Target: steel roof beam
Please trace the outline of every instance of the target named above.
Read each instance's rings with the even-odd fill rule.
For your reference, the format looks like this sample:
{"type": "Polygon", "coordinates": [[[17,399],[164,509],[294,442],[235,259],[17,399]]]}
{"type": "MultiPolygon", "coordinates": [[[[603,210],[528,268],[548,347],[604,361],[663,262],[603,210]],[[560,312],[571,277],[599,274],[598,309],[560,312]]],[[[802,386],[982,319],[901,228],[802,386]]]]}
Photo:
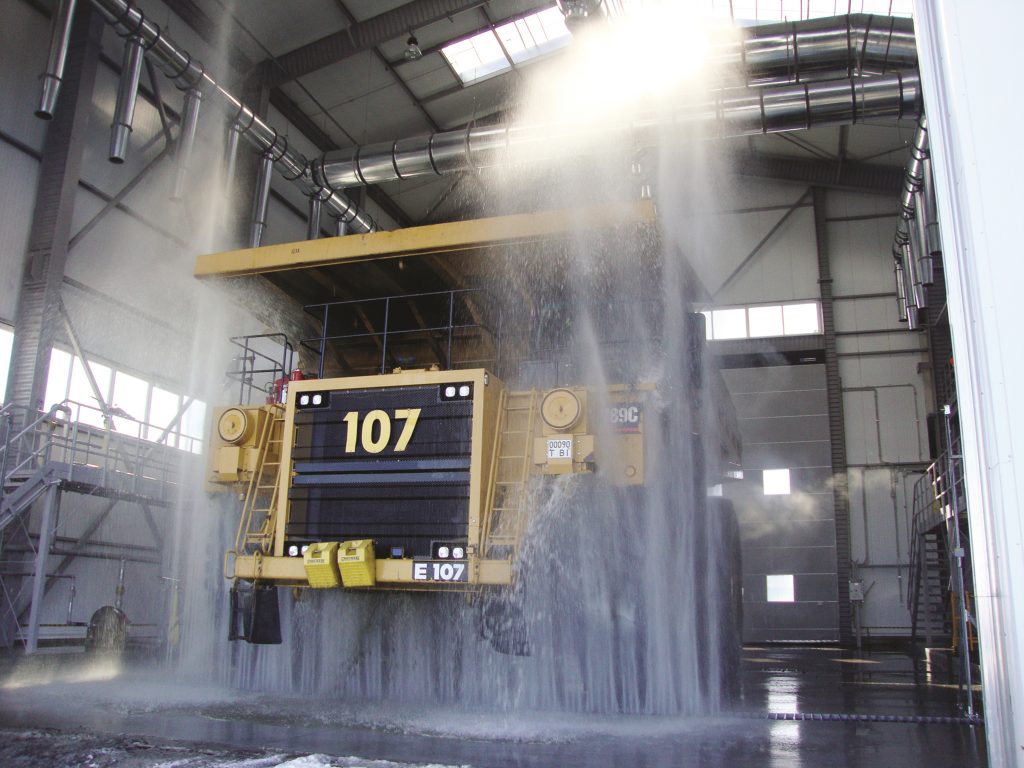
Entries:
{"type": "Polygon", "coordinates": [[[275,57],[268,84],[273,87],[314,72],[381,44],[408,34],[411,29],[420,28],[483,4],[483,0],[415,0],[399,7],[348,27],[293,50],[275,57]]]}

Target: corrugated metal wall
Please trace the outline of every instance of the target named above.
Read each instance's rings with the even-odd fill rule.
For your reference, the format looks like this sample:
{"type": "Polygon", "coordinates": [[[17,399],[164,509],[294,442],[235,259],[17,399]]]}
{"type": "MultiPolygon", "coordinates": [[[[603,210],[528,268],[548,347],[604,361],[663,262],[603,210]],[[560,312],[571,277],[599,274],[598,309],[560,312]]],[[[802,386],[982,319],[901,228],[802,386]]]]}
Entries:
{"type": "Polygon", "coordinates": [[[743,442],[744,479],[725,486],[725,495],[733,500],[738,516],[743,546],[744,598],[744,637],[746,641],[833,641],[838,639],[836,536],[831,479],[829,428],[824,365],[813,364],[725,370],[723,374],[735,404],[743,442]],[[789,469],[790,493],[765,495],[764,470],[789,469]],[[771,575],[793,576],[793,600],[770,600],[767,585],[771,575]]]}

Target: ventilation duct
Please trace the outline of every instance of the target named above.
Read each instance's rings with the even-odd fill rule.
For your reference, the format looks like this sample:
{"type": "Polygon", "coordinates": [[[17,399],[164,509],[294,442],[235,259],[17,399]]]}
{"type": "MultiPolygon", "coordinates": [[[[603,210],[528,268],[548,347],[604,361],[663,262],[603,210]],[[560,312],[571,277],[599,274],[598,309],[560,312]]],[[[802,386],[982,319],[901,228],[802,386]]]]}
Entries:
{"type": "Polygon", "coordinates": [[[120,164],[124,162],[131,133],[135,107],[140,80],[144,52],[142,39],[133,35],[126,40],[121,73],[116,99],[114,116],[111,127],[111,135],[109,153],[109,161],[120,164]]]}
{"type": "Polygon", "coordinates": [[[923,203],[924,217],[926,224],[926,245],[933,265],[941,261],[942,251],[941,236],[938,223],[937,205],[934,188],[934,179],[932,173],[932,165],[929,152],[923,163],[921,198],[923,203]]]}
{"type": "MultiPolygon", "coordinates": [[[[308,160],[301,154],[289,148],[285,139],[272,127],[254,114],[253,110],[216,82],[195,59],[129,0],[91,0],[121,37],[139,37],[146,53],[163,72],[183,91],[192,89],[215,102],[231,116],[239,132],[262,154],[274,157],[273,167],[286,179],[293,182],[308,196],[319,194],[324,195],[324,204],[331,214],[344,220],[349,230],[356,232],[370,232],[378,229],[372,218],[339,193],[328,195],[311,180],[308,160]]],[[[43,94],[37,115],[44,118],[51,117],[63,73],[74,3],[70,0],[61,0],[54,18],[47,69],[43,76],[43,94]]]]}
{"type": "Polygon", "coordinates": [[[309,212],[307,222],[307,240],[314,240],[319,238],[322,206],[322,198],[318,195],[312,195],[309,199],[309,212]]]}
{"type": "Polygon", "coordinates": [[[913,20],[866,14],[852,14],[836,17],[756,26],[738,29],[739,39],[733,38],[713,48],[712,55],[729,72],[736,73],[747,85],[776,84],[782,81],[799,82],[824,79],[888,74],[917,68],[917,54],[913,20]]]}
{"type": "Polygon", "coordinates": [[[52,20],[51,37],[46,69],[42,77],[42,90],[39,108],[35,111],[36,116],[47,120],[52,119],[63,75],[71,32],[75,5],[75,0],[59,0],[52,20]]]}
{"type": "Polygon", "coordinates": [[[224,160],[224,172],[225,176],[224,189],[224,197],[229,200],[231,199],[238,151],[240,132],[233,123],[228,129],[225,143],[224,160]]]}
{"type": "Polygon", "coordinates": [[[897,298],[899,318],[900,322],[907,322],[908,318],[908,303],[902,259],[894,259],[894,270],[897,293],[897,298]]]}
{"type": "Polygon", "coordinates": [[[180,131],[176,151],[176,170],[172,198],[176,200],[184,196],[190,163],[197,129],[199,108],[203,94],[197,88],[190,88],[185,93],[180,131]]]}
{"type": "MultiPolygon", "coordinates": [[[[901,261],[907,276],[905,290],[909,307],[923,308],[926,304],[926,286],[934,282],[936,261],[941,258],[941,247],[928,146],[928,132],[926,116],[922,114],[919,118],[904,176],[899,209],[899,217],[893,244],[894,259],[901,261]]],[[[911,323],[910,327],[915,329],[919,325],[911,323]]]]}
{"type": "Polygon", "coordinates": [[[275,160],[273,156],[265,153],[260,158],[253,207],[253,220],[251,225],[249,245],[252,249],[261,246],[262,237],[265,230],[271,181],[275,160]]]}
{"type": "MultiPolygon", "coordinates": [[[[914,117],[920,112],[920,84],[916,71],[876,77],[857,77],[836,81],[786,85],[773,88],[731,88],[719,90],[711,100],[684,106],[672,118],[656,118],[610,127],[607,134],[644,135],[668,124],[711,124],[714,136],[726,137],[798,130],[813,127],[856,123],[866,119],[914,117]]],[[[578,130],[575,126],[472,125],[464,129],[325,153],[313,166],[312,174],[315,184],[330,190],[492,167],[514,158],[542,160],[564,155],[578,130]]]]}

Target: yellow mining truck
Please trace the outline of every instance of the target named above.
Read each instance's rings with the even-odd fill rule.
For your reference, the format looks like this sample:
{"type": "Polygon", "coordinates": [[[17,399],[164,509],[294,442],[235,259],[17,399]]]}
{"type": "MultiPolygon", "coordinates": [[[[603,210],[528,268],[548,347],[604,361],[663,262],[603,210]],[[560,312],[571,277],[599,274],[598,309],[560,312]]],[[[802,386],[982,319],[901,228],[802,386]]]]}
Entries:
{"type": "MultiPolygon", "coordinates": [[[[463,592],[483,605],[482,632],[497,650],[520,653],[523,643],[495,636],[494,625],[513,623],[491,600],[521,588],[522,549],[542,494],[560,474],[594,475],[589,492],[632,499],[659,484],[662,504],[678,516],[707,508],[706,493],[738,457],[738,435],[718,372],[703,370],[704,317],[680,312],[673,331],[625,329],[624,344],[612,338],[624,320],[643,313],[644,305],[630,296],[626,306],[612,309],[624,282],[648,279],[647,293],[659,294],[658,266],[650,267],[635,226],[651,227],[652,213],[645,209],[624,224],[621,212],[593,217],[593,227],[625,226],[623,242],[634,254],[630,261],[611,257],[621,269],[621,280],[606,280],[607,273],[595,269],[597,309],[591,313],[609,345],[629,350],[654,333],[670,336],[650,343],[684,350],[662,376],[671,391],[660,392],[637,375],[638,365],[602,366],[599,385],[582,386],[578,314],[550,274],[576,216],[551,214],[516,216],[201,256],[197,276],[265,275],[299,298],[315,300],[320,289],[359,284],[386,284],[385,263],[407,276],[419,261],[433,259],[440,273],[464,275],[508,249],[511,258],[536,260],[525,272],[539,275],[536,283],[504,303],[511,316],[502,335],[492,331],[487,311],[498,304],[461,288],[381,299],[306,304],[320,335],[302,342],[310,378],[291,379],[287,360],[277,367],[266,404],[227,406],[214,411],[208,450],[208,489],[236,492],[242,500],[236,540],[225,556],[224,575],[233,582],[231,638],[257,643],[281,643],[277,587],[323,590],[463,592]],[[539,355],[550,368],[538,376],[527,370],[539,355]],[[660,457],[660,480],[651,471],[660,457]]],[[[638,541],[635,554],[615,566],[639,574],[644,556],[638,541]]],[[[731,595],[738,595],[739,573],[731,564],[731,595]]],[[[693,579],[702,580],[710,564],[692,566],[693,579]]],[[[614,545],[614,531],[601,540],[614,545]]]]}
{"type": "MultiPolygon", "coordinates": [[[[286,404],[224,407],[215,413],[207,477],[212,487],[236,491],[244,500],[236,542],[225,558],[225,577],[257,584],[332,589],[472,590],[513,583],[516,554],[530,515],[529,482],[533,476],[594,472],[599,463],[606,482],[626,486],[644,483],[644,427],[651,386],[610,386],[596,398],[584,386],[512,391],[485,369],[398,371],[381,375],[295,381],[290,384],[286,404]]],[[[264,638],[252,616],[255,597],[236,597],[235,611],[243,615],[235,634],[257,643],[264,638]]]]}

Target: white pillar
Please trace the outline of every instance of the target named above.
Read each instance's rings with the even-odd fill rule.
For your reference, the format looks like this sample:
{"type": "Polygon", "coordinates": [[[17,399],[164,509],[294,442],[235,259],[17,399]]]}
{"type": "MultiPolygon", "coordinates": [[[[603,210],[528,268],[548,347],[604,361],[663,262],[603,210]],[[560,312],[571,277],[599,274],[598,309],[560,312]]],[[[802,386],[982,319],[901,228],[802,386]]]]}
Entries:
{"type": "Polygon", "coordinates": [[[1024,292],[1024,238],[1022,232],[1024,158],[1019,145],[1019,127],[1024,124],[1024,96],[1014,62],[1024,24],[1024,4],[1017,0],[991,0],[981,3],[958,0],[915,0],[916,28],[943,241],[949,317],[952,328],[974,566],[977,615],[979,619],[989,763],[993,768],[1024,765],[1024,445],[1024,337],[1021,330],[1024,292]]]}

